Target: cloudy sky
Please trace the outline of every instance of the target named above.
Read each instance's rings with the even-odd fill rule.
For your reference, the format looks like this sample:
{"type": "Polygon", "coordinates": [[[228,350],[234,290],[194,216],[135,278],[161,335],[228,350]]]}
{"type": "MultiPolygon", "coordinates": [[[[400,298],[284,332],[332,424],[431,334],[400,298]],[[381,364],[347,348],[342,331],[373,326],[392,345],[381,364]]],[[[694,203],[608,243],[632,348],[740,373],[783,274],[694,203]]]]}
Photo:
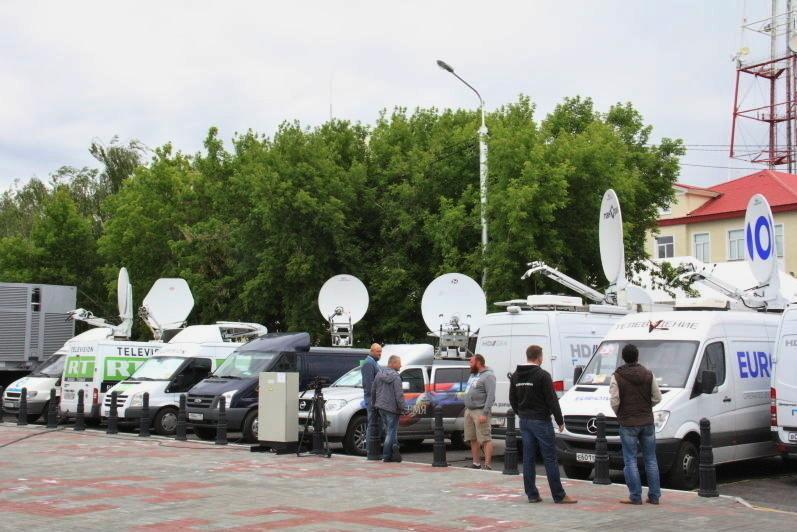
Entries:
{"type": "MultiPolygon", "coordinates": [[[[441,57],[481,91],[490,110],[525,93],[537,103],[539,117],[552,109],[564,96],[589,95],[603,111],[617,101],[631,101],[654,127],[654,139],[679,136],[689,145],[680,180],[697,185],[714,184],[746,173],[751,164],[727,157],[735,70],[731,57],[739,48],[742,16],[754,21],[768,15],[769,0],[666,1],[662,0],[477,2],[469,1],[386,1],[219,2],[199,1],[75,2],[6,0],[0,4],[0,186],[6,189],[15,179],[44,178],[61,165],[93,165],[87,149],[93,139],[137,138],[152,148],[170,141],[183,152],[197,152],[209,126],[218,126],[225,140],[248,128],[271,134],[282,120],[297,119],[308,125],[319,124],[331,116],[372,124],[381,109],[397,106],[475,107],[475,96],[434,64],[441,57]]],[[[748,37],[745,42],[755,53],[768,50],[765,37],[748,37]]]]}

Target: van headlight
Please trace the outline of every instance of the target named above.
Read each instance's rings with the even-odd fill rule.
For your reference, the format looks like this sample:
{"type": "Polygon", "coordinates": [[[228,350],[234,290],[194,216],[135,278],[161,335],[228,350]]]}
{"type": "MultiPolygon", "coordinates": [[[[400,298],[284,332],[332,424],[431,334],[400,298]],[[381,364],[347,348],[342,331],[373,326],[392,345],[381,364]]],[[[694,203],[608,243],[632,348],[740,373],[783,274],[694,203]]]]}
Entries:
{"type": "Polygon", "coordinates": [[[130,404],[131,407],[142,407],[143,405],[143,393],[137,393],[132,396],[130,404]]]}
{"type": "Polygon", "coordinates": [[[326,412],[335,412],[340,410],[349,402],[342,399],[333,399],[325,401],[325,408],[326,412]]]}
{"type": "Polygon", "coordinates": [[[657,433],[661,431],[667,423],[670,413],[669,411],[657,411],[653,413],[655,430],[657,433]]]}
{"type": "MultiPolygon", "coordinates": [[[[225,408],[229,408],[232,402],[232,400],[234,396],[238,391],[239,390],[233,390],[222,393],[220,396],[225,398],[225,408]]],[[[219,404],[217,404],[217,409],[219,406],[219,404]]]]}
{"type": "Polygon", "coordinates": [[[29,399],[34,398],[38,395],[38,391],[36,391],[28,390],[27,393],[26,397],[29,399]]]}

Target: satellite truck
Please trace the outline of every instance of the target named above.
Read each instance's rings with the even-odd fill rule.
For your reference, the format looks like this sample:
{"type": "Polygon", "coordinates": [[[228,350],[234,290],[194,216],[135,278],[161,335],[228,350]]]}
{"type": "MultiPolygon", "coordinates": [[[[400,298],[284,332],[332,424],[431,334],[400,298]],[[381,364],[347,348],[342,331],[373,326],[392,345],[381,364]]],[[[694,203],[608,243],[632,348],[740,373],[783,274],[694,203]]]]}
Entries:
{"type": "Polygon", "coordinates": [[[744,304],[749,310],[730,310],[728,302],[699,298],[676,299],[674,310],[646,312],[625,316],[612,327],[583,371],[577,367],[575,384],[560,400],[565,426],[564,432],[557,435],[557,452],[568,477],[585,479],[590,475],[595,459],[596,415],[605,414],[610,467],[617,470],[623,467],[618,422],[609,404],[609,383],[614,370],[622,364],[621,351],[627,344],[635,344],[639,350],[639,362],[655,374],[663,399],[654,409],[658,464],[665,484],[678,489],[693,489],[698,483],[699,422],[704,417],[711,421],[714,460],[718,464],[775,455],[770,425],[780,407],[770,408],[770,385],[773,368],[780,369],[772,356],[777,332],[785,302],[779,290],[771,211],[765,198],[757,193],[748,203],[746,218],[746,258],[758,282],[757,286],[745,291],[712,277],[710,270],[685,272],[682,278],[708,284],[744,304]]]}
{"type": "MultiPolygon", "coordinates": [[[[17,416],[22,387],[27,389],[27,397],[28,422],[34,422],[48,409],[51,389],[56,388],[56,396],[60,398],[62,375],[66,360],[70,352],[70,346],[77,344],[119,338],[128,338],[131,331],[133,318],[132,309],[132,289],[129,282],[129,277],[126,269],[121,267],[117,283],[117,293],[121,323],[117,325],[108,324],[104,319],[95,317],[91,312],[84,309],[75,309],[67,313],[67,320],[83,321],[94,327],[70,339],[52,355],[33,368],[30,374],[10,384],[3,393],[3,412],[17,416]]],[[[69,323],[73,330],[74,325],[69,323]]]]}

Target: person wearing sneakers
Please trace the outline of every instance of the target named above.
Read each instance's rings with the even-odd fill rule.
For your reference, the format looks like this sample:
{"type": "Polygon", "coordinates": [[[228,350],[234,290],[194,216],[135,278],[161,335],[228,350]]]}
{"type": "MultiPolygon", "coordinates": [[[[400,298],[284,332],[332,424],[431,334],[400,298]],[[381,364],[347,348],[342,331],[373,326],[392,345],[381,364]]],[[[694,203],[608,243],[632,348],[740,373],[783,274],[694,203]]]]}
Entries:
{"type": "Polygon", "coordinates": [[[401,457],[398,451],[397,433],[399,416],[405,412],[406,406],[403,394],[402,382],[398,371],[401,367],[401,358],[393,354],[388,360],[388,367],[376,374],[371,391],[371,405],[377,411],[385,426],[386,434],[383,447],[383,462],[401,462],[401,457]]]}
{"type": "Polygon", "coordinates": [[[472,457],[472,468],[479,469],[491,470],[493,447],[491,439],[491,412],[495,399],[496,378],[492,370],[486,367],[484,357],[480,354],[476,354],[470,358],[470,365],[471,375],[468,381],[463,401],[465,406],[464,417],[464,440],[470,442],[472,457]],[[480,463],[480,449],[484,454],[484,467],[480,463]]]}
{"type": "Polygon", "coordinates": [[[642,505],[642,488],[637,462],[637,451],[641,447],[648,484],[648,503],[658,505],[661,496],[659,472],[656,455],[655,428],[652,407],[660,402],[662,397],[655,378],[652,372],[638,363],[639,353],[638,348],[632,344],[627,344],[622,351],[622,358],[625,364],[616,369],[610,380],[610,404],[617,416],[624,463],[624,477],[629,490],[629,498],[619,501],[625,504],[642,505]]]}
{"type": "Polygon", "coordinates": [[[538,446],[543,457],[550,491],[555,503],[562,504],[575,504],[577,500],[567,495],[561,482],[555,445],[554,427],[551,422],[552,414],[560,432],[564,430],[564,421],[550,374],[541,368],[543,357],[542,347],[532,344],[526,351],[527,364],[518,365],[510,380],[509,398],[512,409],[519,417],[523,448],[523,475],[524,487],[529,503],[538,503],[542,501],[536,486],[536,472],[535,467],[536,451],[538,446]]]}

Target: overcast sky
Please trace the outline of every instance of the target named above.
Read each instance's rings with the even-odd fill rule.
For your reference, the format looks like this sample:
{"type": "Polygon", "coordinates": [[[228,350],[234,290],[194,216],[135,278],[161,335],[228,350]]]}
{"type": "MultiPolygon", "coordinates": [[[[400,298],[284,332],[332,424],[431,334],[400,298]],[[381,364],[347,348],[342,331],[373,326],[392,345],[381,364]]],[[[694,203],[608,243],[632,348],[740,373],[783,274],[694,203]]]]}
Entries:
{"type": "MultiPolygon", "coordinates": [[[[211,2],[191,1],[81,2],[13,0],[0,3],[0,189],[33,176],[44,178],[61,165],[94,165],[87,149],[93,139],[136,138],[152,148],[170,141],[183,152],[197,152],[209,126],[218,126],[224,139],[249,128],[272,135],[281,120],[297,119],[310,126],[334,117],[373,124],[380,109],[398,106],[475,107],[476,97],[434,63],[441,57],[481,91],[490,110],[525,93],[537,104],[540,118],[566,96],[591,96],[602,111],[617,101],[631,101],[654,128],[654,138],[679,137],[693,147],[683,159],[681,182],[708,186],[746,173],[751,164],[729,159],[723,146],[728,144],[735,72],[731,56],[738,50],[743,9],[751,21],[768,15],[769,0],[658,1],[535,1],[509,2],[433,1],[211,2]]],[[[746,42],[754,50],[766,51],[766,38],[746,42]]]]}

